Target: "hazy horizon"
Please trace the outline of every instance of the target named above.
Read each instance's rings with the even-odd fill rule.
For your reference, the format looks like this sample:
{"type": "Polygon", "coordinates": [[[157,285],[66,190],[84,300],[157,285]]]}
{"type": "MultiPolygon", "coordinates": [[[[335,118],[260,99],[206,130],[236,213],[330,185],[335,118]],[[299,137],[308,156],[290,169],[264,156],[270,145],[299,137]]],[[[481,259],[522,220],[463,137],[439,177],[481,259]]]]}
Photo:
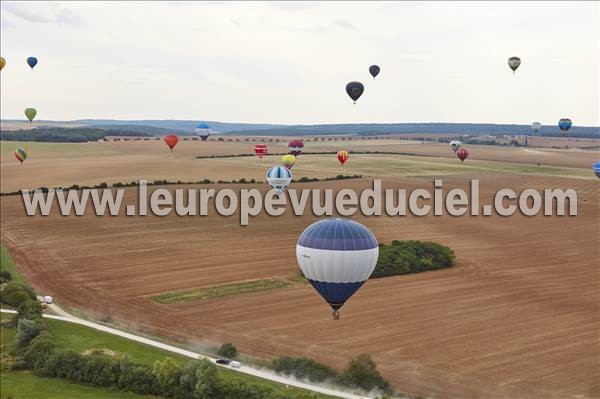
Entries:
{"type": "Polygon", "coordinates": [[[554,126],[560,118],[569,117],[576,126],[600,126],[599,77],[599,4],[595,2],[515,2],[307,3],[81,3],[1,2],[1,55],[8,61],[1,73],[1,118],[22,120],[25,107],[36,107],[39,120],[115,119],[120,120],[208,120],[225,122],[297,125],[352,123],[464,123],[529,124],[534,121],[554,126]],[[345,93],[345,84],[353,79],[365,83],[365,93],[354,106],[345,93]],[[506,63],[509,56],[519,56],[523,63],[513,76],[506,63]],[[367,72],[370,64],[381,65],[381,73],[374,81],[367,72]],[[30,55],[38,57],[39,63],[32,72],[24,61],[30,55]]]}

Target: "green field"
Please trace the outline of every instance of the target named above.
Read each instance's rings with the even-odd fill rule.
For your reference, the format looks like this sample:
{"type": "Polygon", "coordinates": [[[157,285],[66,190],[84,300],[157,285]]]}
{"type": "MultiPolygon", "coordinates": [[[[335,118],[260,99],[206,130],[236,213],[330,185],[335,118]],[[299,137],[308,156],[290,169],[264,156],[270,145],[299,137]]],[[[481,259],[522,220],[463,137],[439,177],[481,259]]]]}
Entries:
{"type": "Polygon", "coordinates": [[[38,377],[29,372],[16,372],[12,371],[8,372],[4,371],[0,376],[1,390],[0,399],[7,399],[110,399],[159,399],[155,396],[145,396],[127,392],[123,392],[97,387],[78,384],[60,379],[54,379],[38,377]]]}
{"type": "Polygon", "coordinates": [[[8,271],[11,275],[12,281],[19,282],[25,285],[28,285],[26,281],[22,278],[15,264],[11,258],[3,244],[0,244],[0,271],[8,271]]]}
{"type": "Polygon", "coordinates": [[[215,286],[179,292],[170,292],[150,297],[151,300],[163,304],[169,304],[187,302],[211,298],[231,296],[241,294],[255,292],[266,291],[274,289],[289,287],[291,284],[273,278],[271,279],[247,281],[236,283],[215,286]]]}

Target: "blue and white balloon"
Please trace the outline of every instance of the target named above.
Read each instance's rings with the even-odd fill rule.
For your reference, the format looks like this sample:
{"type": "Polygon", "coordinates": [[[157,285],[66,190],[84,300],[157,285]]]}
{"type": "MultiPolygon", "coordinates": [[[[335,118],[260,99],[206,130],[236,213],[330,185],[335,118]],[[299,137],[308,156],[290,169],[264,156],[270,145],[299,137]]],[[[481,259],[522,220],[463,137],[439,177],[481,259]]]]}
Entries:
{"type": "Polygon", "coordinates": [[[378,259],[379,251],[378,243],[371,231],[359,223],[351,220],[336,218],[332,218],[315,222],[305,229],[298,241],[296,249],[297,261],[303,274],[315,289],[333,309],[334,320],[339,318],[339,310],[350,297],[367,281],[375,268],[378,259]]]}
{"type": "Polygon", "coordinates": [[[286,190],[290,183],[292,179],[292,174],[290,170],[282,166],[275,166],[267,171],[266,177],[269,184],[273,189],[280,193],[286,190]]]}
{"type": "Polygon", "coordinates": [[[203,122],[200,122],[195,128],[194,133],[200,137],[202,141],[206,141],[210,135],[216,133],[216,132],[211,129],[209,125],[203,122]]]}

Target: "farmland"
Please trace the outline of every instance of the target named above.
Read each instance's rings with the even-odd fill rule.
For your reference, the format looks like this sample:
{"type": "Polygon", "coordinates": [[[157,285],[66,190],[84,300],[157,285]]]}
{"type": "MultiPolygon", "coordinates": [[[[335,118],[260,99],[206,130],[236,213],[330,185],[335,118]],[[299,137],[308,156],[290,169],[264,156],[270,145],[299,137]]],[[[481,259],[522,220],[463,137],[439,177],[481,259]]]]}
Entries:
{"type": "MultiPolygon", "coordinates": [[[[526,188],[574,188],[578,195],[578,216],[453,217],[449,216],[353,217],[373,231],[380,243],[395,240],[431,240],[451,247],[456,252],[457,266],[445,270],[371,280],[343,307],[341,320],[333,321],[328,308],[308,284],[293,284],[275,289],[163,304],[152,301],[150,297],[248,281],[273,279],[285,281],[296,276],[295,241],[304,228],[317,219],[313,214],[297,217],[288,212],[277,219],[263,214],[253,218],[247,227],[239,227],[239,216],[163,217],[97,217],[89,213],[80,217],[26,217],[19,196],[3,197],[1,237],[25,277],[38,291],[53,295],[58,302],[99,319],[109,317],[119,325],[189,342],[193,346],[213,346],[232,341],[242,353],[259,357],[306,356],[338,368],[359,352],[371,353],[383,375],[401,392],[436,397],[516,397],[529,398],[596,397],[600,395],[596,371],[599,367],[598,328],[598,226],[600,203],[598,182],[589,169],[598,154],[590,151],[471,146],[472,157],[460,165],[446,145],[393,140],[345,142],[344,148],[356,151],[395,151],[410,155],[355,154],[342,169],[331,155],[300,155],[293,177],[331,177],[340,173],[364,175],[363,179],[302,184],[302,188],[352,188],[357,192],[370,186],[372,177],[383,178],[385,188],[431,188],[433,177],[443,176],[445,188],[469,189],[469,179],[480,179],[482,203],[491,203],[496,189],[510,188],[518,192],[526,188]]],[[[31,143],[31,157],[21,166],[15,165],[10,146],[2,142],[2,191],[47,186],[162,179],[187,181],[250,178],[264,181],[264,171],[280,157],[246,157],[199,159],[195,156],[249,153],[252,143],[236,142],[183,142],[170,154],[161,142],[54,144],[31,143]]],[[[340,142],[310,142],[310,151],[335,151],[340,142]]],[[[136,189],[125,189],[124,203],[136,203],[136,189]]],[[[285,152],[285,143],[268,143],[273,152],[285,152]]],[[[251,188],[247,185],[227,184],[232,189],[251,188]]],[[[265,183],[255,187],[266,192],[265,183]]]]}

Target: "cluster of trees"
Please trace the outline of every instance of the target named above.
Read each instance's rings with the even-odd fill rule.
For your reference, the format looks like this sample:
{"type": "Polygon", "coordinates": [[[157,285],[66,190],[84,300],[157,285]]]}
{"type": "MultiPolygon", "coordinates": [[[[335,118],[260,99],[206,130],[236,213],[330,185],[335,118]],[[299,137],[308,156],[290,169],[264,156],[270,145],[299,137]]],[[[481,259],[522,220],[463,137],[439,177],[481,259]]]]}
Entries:
{"type": "Polygon", "coordinates": [[[117,129],[112,129],[86,128],[82,127],[74,128],[50,127],[39,127],[34,129],[24,130],[22,129],[14,131],[2,131],[0,134],[0,140],[11,141],[53,142],[65,142],[76,143],[92,141],[97,141],[107,136],[124,136],[151,137],[153,134],[142,132],[117,129]]]}
{"type": "Polygon", "coordinates": [[[392,394],[393,392],[389,383],[382,377],[370,355],[366,354],[361,354],[350,360],[345,369],[340,372],[325,365],[308,358],[281,357],[273,360],[271,364],[271,368],[278,373],[315,382],[323,382],[363,390],[367,392],[377,390],[386,394],[392,394]]]}
{"type": "Polygon", "coordinates": [[[450,248],[434,242],[426,241],[399,241],[395,240],[389,245],[379,244],[379,255],[376,267],[371,277],[374,278],[405,274],[434,270],[453,266],[455,258],[454,251],[450,248]]]}

